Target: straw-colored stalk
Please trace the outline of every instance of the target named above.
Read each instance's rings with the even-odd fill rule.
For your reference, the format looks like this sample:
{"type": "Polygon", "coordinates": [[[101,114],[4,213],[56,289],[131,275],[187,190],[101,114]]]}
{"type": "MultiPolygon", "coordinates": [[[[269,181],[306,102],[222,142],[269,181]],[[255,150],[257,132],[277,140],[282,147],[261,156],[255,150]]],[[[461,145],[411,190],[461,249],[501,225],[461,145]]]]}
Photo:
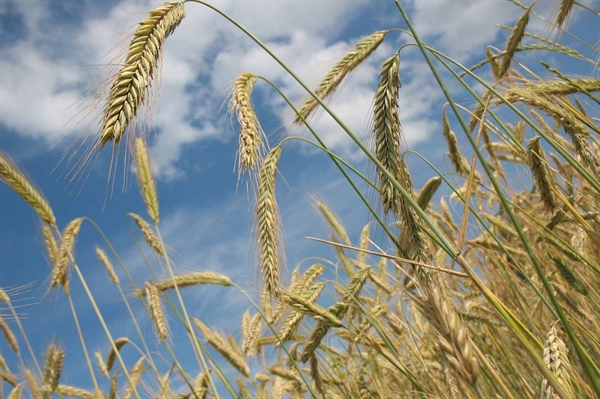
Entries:
{"type": "Polygon", "coordinates": [[[162,56],[164,43],[166,39],[180,23],[185,15],[184,2],[167,2],[149,12],[149,17],[139,23],[140,25],[134,33],[127,55],[122,67],[114,77],[104,114],[99,143],[101,148],[112,140],[116,145],[120,142],[128,125],[137,114],[147,95],[158,70],[158,63],[162,56]]]}
{"type": "Polygon", "coordinates": [[[262,129],[254,110],[251,101],[251,95],[253,87],[257,80],[257,75],[245,72],[238,76],[233,85],[233,90],[229,106],[229,112],[236,114],[239,123],[241,127],[239,136],[238,149],[238,159],[237,161],[240,172],[253,170],[259,167],[262,155],[265,147],[262,138],[262,129]]]}
{"type": "Polygon", "coordinates": [[[4,153],[0,150],[0,180],[6,184],[25,200],[29,205],[39,216],[42,220],[52,226],[56,225],[56,219],[52,210],[49,204],[40,192],[25,176],[11,159],[4,153]]]}
{"type": "Polygon", "coordinates": [[[137,137],[135,140],[135,145],[134,158],[137,171],[138,181],[143,199],[148,213],[153,222],[157,225],[159,221],[159,208],[157,194],[156,183],[152,171],[151,163],[146,142],[142,137],[137,137]]]}
{"type": "MultiPolygon", "coordinates": [[[[388,31],[377,31],[372,34],[356,45],[356,47],[348,53],[332,68],[321,82],[315,91],[315,94],[324,100],[333,94],[342,82],[345,77],[353,71],[367,59],[377,48],[383,41],[388,31]]],[[[311,97],[301,106],[299,113],[305,120],[316,110],[319,104],[315,98],[311,97]]],[[[302,124],[302,119],[297,116],[294,121],[294,124],[302,124]]]]}
{"type": "Polygon", "coordinates": [[[278,163],[281,153],[281,147],[278,146],[272,149],[267,155],[260,170],[257,203],[258,240],[260,245],[260,267],[265,283],[264,288],[265,294],[272,298],[276,296],[276,292],[279,286],[279,279],[281,263],[281,250],[279,218],[275,193],[275,185],[278,167],[278,163]]]}

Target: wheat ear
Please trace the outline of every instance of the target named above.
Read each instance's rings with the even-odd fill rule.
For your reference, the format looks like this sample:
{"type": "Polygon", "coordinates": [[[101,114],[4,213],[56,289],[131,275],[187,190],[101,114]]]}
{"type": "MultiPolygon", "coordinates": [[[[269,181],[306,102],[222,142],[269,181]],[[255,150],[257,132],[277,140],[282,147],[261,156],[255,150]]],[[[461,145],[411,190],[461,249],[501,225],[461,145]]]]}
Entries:
{"type": "Polygon", "coordinates": [[[41,193],[30,182],[11,159],[4,153],[0,150],[0,179],[22,197],[40,217],[42,220],[52,226],[56,225],[56,219],[51,207],[41,193]]]}
{"type": "Polygon", "coordinates": [[[185,15],[184,2],[167,2],[149,12],[149,17],[139,23],[140,25],[133,35],[125,62],[114,78],[105,110],[102,125],[99,144],[101,148],[112,140],[117,145],[121,139],[128,125],[137,114],[146,97],[157,72],[157,64],[162,56],[163,46],[166,39],[180,23],[185,15]]]}
{"type": "Polygon", "coordinates": [[[106,253],[100,248],[97,246],[95,250],[97,257],[103,265],[107,271],[110,279],[113,284],[119,286],[120,282],[115,270],[106,253]]]}
{"type": "Polygon", "coordinates": [[[155,325],[159,339],[162,340],[166,340],[167,336],[167,330],[166,317],[164,312],[159,290],[151,283],[148,281],[146,281],[146,289],[147,291],[146,295],[149,304],[151,317],[155,325]]]}
{"type": "MultiPolygon", "coordinates": [[[[568,357],[568,350],[564,342],[559,336],[556,327],[554,323],[547,334],[543,352],[543,357],[545,362],[548,367],[556,377],[564,391],[567,392],[569,397],[573,397],[571,381],[571,366],[568,357]]],[[[544,379],[541,386],[541,399],[554,399],[559,397],[554,390],[548,381],[544,379]]]]}
{"type": "Polygon", "coordinates": [[[140,216],[132,213],[127,214],[132,218],[137,225],[141,232],[146,242],[158,255],[162,256],[166,256],[162,245],[160,241],[156,235],[151,225],[140,216]]]}
{"type": "Polygon", "coordinates": [[[510,67],[513,58],[521,41],[525,35],[525,29],[528,23],[531,9],[533,5],[532,3],[519,18],[512,33],[508,38],[503,58],[500,64],[498,74],[498,79],[502,79],[507,73],[510,67]]]}
{"type": "MultiPolygon", "coordinates": [[[[113,366],[116,359],[117,352],[113,349],[115,348],[111,348],[108,354],[106,362],[106,367],[108,372],[110,372],[113,366]]],[[[123,346],[130,342],[128,338],[124,337],[122,337],[115,340],[114,341],[114,347],[115,345],[117,351],[120,351],[123,346]]]]}
{"type": "Polygon", "coordinates": [[[281,251],[279,219],[277,205],[275,195],[275,184],[277,173],[278,162],[281,154],[281,147],[279,146],[272,149],[267,155],[260,170],[258,192],[257,207],[258,238],[260,246],[260,266],[265,283],[265,293],[272,297],[276,297],[276,292],[279,286],[279,277],[281,262],[280,255],[281,251]]]}
{"type": "Polygon", "coordinates": [[[575,0],[561,0],[560,2],[559,9],[555,22],[558,27],[562,28],[564,24],[571,12],[575,4],[575,0]]]}
{"type": "Polygon", "coordinates": [[[527,163],[532,171],[533,176],[540,193],[540,197],[547,211],[553,213],[557,206],[553,191],[554,183],[552,174],[550,173],[548,163],[541,146],[539,136],[530,140],[527,147],[527,163]]]}
{"type": "Polygon", "coordinates": [[[153,174],[147,145],[144,139],[138,136],[135,141],[135,148],[134,157],[137,170],[138,181],[142,195],[148,214],[154,223],[158,225],[159,219],[159,208],[157,195],[156,184],[153,174]]]}
{"type": "MultiPolygon", "coordinates": [[[[339,86],[345,77],[354,70],[368,58],[377,48],[383,41],[388,31],[377,31],[372,34],[356,45],[356,47],[348,53],[332,68],[321,82],[314,93],[323,100],[332,95],[339,86]]],[[[315,111],[318,106],[318,102],[314,97],[310,97],[301,107],[299,113],[302,117],[296,117],[293,124],[302,124],[302,118],[306,119],[315,111]]]]}

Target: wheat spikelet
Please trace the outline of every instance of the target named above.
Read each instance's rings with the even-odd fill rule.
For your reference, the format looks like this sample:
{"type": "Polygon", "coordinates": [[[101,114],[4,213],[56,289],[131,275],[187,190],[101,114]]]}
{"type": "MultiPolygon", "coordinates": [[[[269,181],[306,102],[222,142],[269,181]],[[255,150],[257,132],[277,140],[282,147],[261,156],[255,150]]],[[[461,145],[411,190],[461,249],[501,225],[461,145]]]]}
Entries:
{"type": "Polygon", "coordinates": [[[193,317],[193,320],[197,327],[202,333],[210,345],[216,350],[237,370],[244,376],[249,378],[250,374],[249,367],[245,359],[236,352],[226,340],[206,326],[199,320],[193,317]]]}
{"type": "MultiPolygon", "coordinates": [[[[321,82],[314,93],[323,100],[332,95],[346,76],[354,70],[372,54],[383,41],[388,31],[377,31],[372,34],[359,43],[353,50],[348,53],[332,68],[321,82]]],[[[318,102],[311,96],[301,107],[299,113],[305,120],[311,115],[318,106],[318,102]]],[[[302,124],[302,119],[297,116],[294,121],[294,124],[302,124]]]]}
{"type": "Polygon", "coordinates": [[[133,213],[127,214],[132,218],[137,225],[141,232],[146,242],[158,255],[162,256],[166,256],[161,243],[150,224],[138,215],[133,213]]]}
{"type": "Polygon", "coordinates": [[[107,103],[105,108],[99,143],[100,148],[112,141],[117,145],[123,136],[128,125],[137,114],[148,93],[150,87],[157,72],[157,64],[162,55],[162,50],[165,40],[174,30],[185,16],[184,2],[167,2],[149,12],[149,17],[141,22],[134,34],[123,66],[114,78],[107,103]]]}
{"type": "Polygon", "coordinates": [[[144,369],[145,357],[142,356],[136,363],[132,369],[131,368],[130,375],[132,384],[128,384],[125,390],[123,395],[123,399],[130,399],[132,396],[141,378],[144,369]]]}
{"type": "Polygon", "coordinates": [[[256,346],[257,341],[261,334],[262,326],[262,316],[257,312],[249,321],[247,331],[242,342],[242,351],[245,355],[250,356],[256,353],[256,346]]]}
{"type": "Polygon", "coordinates": [[[100,247],[96,247],[95,249],[97,257],[103,265],[107,271],[110,279],[113,284],[118,286],[120,283],[119,279],[114,268],[107,255],[100,247]]]}
{"type": "MultiPolygon", "coordinates": [[[[563,340],[559,336],[554,323],[547,334],[543,352],[543,357],[546,364],[555,376],[563,389],[567,393],[569,397],[574,397],[571,382],[571,375],[572,371],[568,357],[568,350],[563,340]]],[[[541,399],[556,399],[559,397],[546,379],[543,379],[541,387],[541,399]]]]}
{"type": "Polygon", "coordinates": [[[13,351],[17,354],[19,354],[19,349],[18,342],[15,336],[6,322],[2,316],[0,316],[0,329],[3,333],[7,342],[13,351]]]}
{"type": "Polygon", "coordinates": [[[280,254],[281,248],[279,228],[279,219],[275,194],[275,184],[277,173],[277,167],[282,148],[278,146],[272,149],[267,155],[260,170],[257,203],[258,240],[260,245],[260,266],[265,283],[264,289],[266,294],[271,297],[275,297],[279,284],[280,262],[281,264],[280,254]]]}
{"type": "Polygon", "coordinates": [[[164,341],[167,337],[167,330],[166,317],[164,313],[159,291],[153,284],[146,280],[146,288],[147,292],[146,295],[150,309],[151,317],[155,325],[159,339],[164,341]]]}
{"type": "Polygon", "coordinates": [[[58,261],[54,266],[51,281],[51,288],[53,288],[60,284],[62,285],[68,295],[69,293],[68,275],[67,277],[68,267],[72,259],[76,239],[79,233],[83,218],[78,218],[71,221],[64,230],[62,239],[63,239],[58,261]]]}
{"type": "Polygon", "coordinates": [[[541,146],[539,136],[530,140],[527,147],[527,163],[531,169],[535,181],[538,187],[540,193],[540,197],[545,207],[548,212],[554,212],[557,206],[553,191],[554,183],[552,174],[550,173],[548,163],[541,146]]]}
{"type": "Polygon", "coordinates": [[[47,252],[50,261],[53,267],[56,265],[60,257],[60,252],[53,232],[50,227],[46,224],[42,225],[42,230],[44,238],[44,242],[47,252]]]}
{"type": "Polygon", "coordinates": [[[22,399],[22,392],[24,384],[25,383],[21,383],[17,385],[15,380],[14,388],[10,391],[10,392],[7,397],[7,399],[22,399]]]}
{"type": "Polygon", "coordinates": [[[99,399],[97,395],[92,392],[79,388],[67,385],[58,385],[54,392],[60,395],[63,395],[81,399],[99,399]]]}
{"type": "MultiPolygon", "coordinates": [[[[401,174],[401,166],[403,162],[401,154],[401,128],[398,113],[398,100],[400,81],[398,69],[401,57],[397,54],[383,62],[379,76],[379,82],[374,102],[374,135],[375,151],[377,158],[392,177],[399,181],[401,174]]],[[[401,195],[382,170],[378,170],[381,199],[385,214],[391,212],[395,215],[400,215],[399,199],[401,195]]]]}
{"type": "Polygon", "coordinates": [[[328,323],[336,327],[342,327],[342,322],[337,317],[327,310],[321,307],[313,302],[306,299],[301,296],[291,293],[283,291],[280,291],[278,296],[281,301],[289,305],[294,309],[316,320],[326,323],[328,323]]]}
{"type": "MultiPolygon", "coordinates": [[[[113,347],[111,348],[108,354],[106,362],[106,368],[108,372],[110,372],[114,364],[116,357],[117,354],[113,347]]],[[[120,351],[123,346],[130,342],[126,337],[122,337],[115,340],[114,341],[114,347],[115,345],[117,351],[120,351]]]]}
{"type": "Polygon", "coordinates": [[[98,368],[101,374],[108,379],[110,378],[108,370],[100,352],[98,352],[98,351],[94,353],[95,358],[98,365],[98,368]]]}
{"type": "MultiPolygon", "coordinates": [[[[301,311],[296,309],[293,309],[284,321],[278,335],[281,341],[284,342],[287,340],[296,332],[299,325],[302,320],[304,315],[301,311]]],[[[326,286],[326,283],[318,283],[313,287],[309,290],[303,294],[303,299],[309,302],[314,303],[320,296],[322,292],[326,286]]],[[[278,346],[281,344],[277,341],[276,346],[278,346]]]]}
{"type": "Polygon", "coordinates": [[[52,226],[56,225],[56,219],[51,207],[41,193],[30,182],[11,159],[4,152],[0,151],[0,180],[6,184],[25,200],[29,205],[39,216],[42,220],[52,226]]]}
{"type": "Polygon", "coordinates": [[[261,156],[264,150],[264,145],[262,141],[262,129],[252,106],[251,99],[250,100],[253,87],[257,80],[257,75],[245,72],[238,76],[233,85],[233,90],[229,107],[229,112],[236,114],[239,123],[241,127],[239,136],[237,165],[240,172],[253,170],[259,167],[261,156]]]}
{"type": "Polygon", "coordinates": [[[508,38],[503,58],[500,64],[498,73],[499,77],[498,79],[505,77],[510,67],[511,62],[521,41],[525,34],[525,29],[528,23],[531,9],[533,5],[532,3],[519,18],[512,33],[508,38]]]}
{"type": "Polygon", "coordinates": [[[159,218],[159,208],[157,195],[156,184],[153,174],[149,155],[147,145],[144,139],[138,136],[135,141],[135,145],[134,158],[137,171],[138,181],[142,195],[148,214],[154,223],[158,226],[159,218]]]}

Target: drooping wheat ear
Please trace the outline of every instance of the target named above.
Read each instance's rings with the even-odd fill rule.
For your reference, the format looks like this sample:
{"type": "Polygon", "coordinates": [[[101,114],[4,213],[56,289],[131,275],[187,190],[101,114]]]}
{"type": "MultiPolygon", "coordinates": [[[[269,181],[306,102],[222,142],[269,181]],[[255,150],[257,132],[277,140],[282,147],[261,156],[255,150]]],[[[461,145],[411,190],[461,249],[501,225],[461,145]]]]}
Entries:
{"type": "Polygon", "coordinates": [[[210,345],[216,350],[238,371],[244,376],[249,378],[250,372],[246,359],[241,356],[230,346],[229,342],[201,322],[201,321],[193,317],[193,320],[197,327],[207,340],[210,345]]]}
{"type": "Polygon", "coordinates": [[[248,356],[255,355],[257,346],[256,344],[262,333],[262,316],[257,312],[249,321],[247,331],[244,335],[242,343],[242,352],[248,356]]]}
{"type": "Polygon", "coordinates": [[[10,298],[6,292],[5,293],[4,289],[0,288],[0,301],[6,303],[10,303],[10,298]]]}
{"type": "Polygon", "coordinates": [[[53,374],[55,356],[54,355],[57,349],[53,342],[48,347],[44,359],[44,371],[42,381],[45,384],[50,385],[50,381],[52,380],[52,372],[53,374]]]}
{"type": "Polygon", "coordinates": [[[252,106],[251,99],[250,100],[253,87],[257,80],[257,75],[245,72],[238,76],[233,85],[233,90],[229,106],[229,112],[236,114],[239,123],[241,127],[239,137],[237,166],[241,172],[254,170],[259,167],[262,155],[265,147],[262,141],[262,129],[252,106]]]}
{"type": "Polygon", "coordinates": [[[289,369],[279,366],[271,366],[273,367],[269,367],[269,371],[274,375],[293,382],[302,383],[302,381],[297,371],[289,369]]]}
{"type": "Polygon", "coordinates": [[[78,218],[71,221],[64,230],[62,237],[62,242],[58,262],[54,265],[52,278],[51,281],[51,288],[53,288],[60,284],[62,285],[68,295],[69,294],[68,269],[69,264],[71,263],[76,239],[79,233],[81,225],[84,219],[82,218],[78,218]]]}
{"type": "Polygon", "coordinates": [[[128,383],[123,395],[123,399],[130,399],[132,396],[141,378],[142,374],[144,370],[145,357],[143,355],[136,363],[130,372],[131,382],[133,384],[129,384],[128,383]]]}
{"type": "MultiPolygon", "coordinates": [[[[385,61],[382,65],[379,77],[379,83],[374,102],[374,138],[376,156],[391,176],[398,180],[401,174],[400,170],[403,160],[401,154],[401,128],[398,113],[398,100],[400,83],[399,72],[400,56],[396,54],[385,61]]],[[[400,213],[400,200],[401,194],[393,185],[390,179],[384,174],[382,170],[378,170],[379,183],[381,195],[381,201],[386,214],[391,211],[397,217],[400,213]]]]}
{"type": "MultiPolygon", "coordinates": [[[[110,372],[114,364],[116,357],[117,353],[115,352],[114,348],[111,348],[108,354],[106,362],[106,367],[108,372],[110,372]]],[[[123,346],[130,342],[127,337],[122,337],[117,339],[113,342],[116,348],[119,352],[123,346]]]]}
{"type": "Polygon", "coordinates": [[[521,41],[525,35],[525,30],[528,23],[531,9],[533,5],[532,3],[519,18],[512,32],[507,41],[504,55],[500,64],[498,74],[498,79],[505,77],[510,67],[513,58],[521,41]]]}
{"type": "Polygon", "coordinates": [[[317,199],[316,205],[319,210],[327,222],[329,226],[338,237],[347,245],[352,245],[348,235],[346,230],[338,219],[325,203],[317,199]]]}
{"type": "Polygon", "coordinates": [[[25,176],[11,159],[4,152],[0,151],[0,180],[6,184],[25,200],[29,205],[39,216],[42,220],[52,226],[56,225],[56,219],[51,207],[43,196],[25,176]]]}
{"type": "Polygon", "coordinates": [[[119,286],[120,282],[115,270],[106,253],[100,247],[96,247],[95,249],[97,257],[106,269],[108,273],[110,279],[113,284],[119,286]]]}
{"type": "Polygon", "coordinates": [[[151,283],[147,280],[145,284],[147,289],[146,297],[147,297],[151,313],[151,317],[155,325],[159,339],[162,340],[166,340],[167,336],[167,330],[166,317],[164,312],[159,290],[151,283]]]}
{"type": "Polygon", "coordinates": [[[56,265],[60,257],[60,252],[53,232],[49,225],[45,224],[42,226],[42,230],[44,238],[44,242],[49,259],[53,267],[56,265]]]}
{"type": "Polygon", "coordinates": [[[180,23],[185,15],[184,2],[167,2],[149,12],[149,17],[139,23],[140,25],[133,35],[125,62],[119,72],[114,77],[104,115],[99,144],[100,148],[112,141],[117,145],[121,140],[128,125],[137,114],[148,93],[153,80],[156,76],[158,63],[162,56],[163,46],[166,39],[180,23]]]}
{"type": "Polygon", "coordinates": [[[267,155],[260,170],[257,203],[258,240],[260,245],[260,266],[265,283],[265,292],[271,297],[275,297],[279,284],[279,276],[281,264],[281,248],[279,219],[277,205],[275,195],[275,185],[277,174],[278,163],[281,153],[281,147],[277,146],[270,151],[267,155]]]}
{"type": "Polygon", "coordinates": [[[98,367],[99,370],[102,375],[108,379],[110,378],[109,373],[101,353],[97,350],[94,354],[98,367]]]}
{"type": "MultiPolygon", "coordinates": [[[[292,336],[296,332],[298,327],[304,316],[304,313],[297,309],[293,309],[284,321],[278,335],[281,341],[284,342],[292,336]]],[[[302,294],[303,299],[309,302],[313,303],[317,301],[327,284],[323,282],[317,284],[302,294]]],[[[278,341],[275,346],[281,346],[278,341]]]]}
{"type": "Polygon", "coordinates": [[[569,16],[575,4],[575,0],[561,0],[560,3],[558,13],[555,22],[558,27],[562,29],[563,25],[569,16]]]}
{"type": "Polygon", "coordinates": [[[95,393],[79,388],[67,385],[61,385],[56,386],[58,387],[53,391],[57,394],[82,399],[98,399],[98,397],[95,393]]]}
{"type": "MultiPolygon", "coordinates": [[[[553,323],[547,335],[543,352],[543,357],[546,364],[556,377],[562,388],[569,397],[573,397],[573,388],[571,384],[571,375],[572,371],[568,356],[568,350],[564,342],[560,337],[556,328],[556,323],[553,323]]],[[[559,397],[550,384],[547,379],[543,379],[541,386],[541,399],[555,399],[559,397]]]]}
{"type": "Polygon", "coordinates": [[[363,252],[369,249],[370,241],[370,225],[368,222],[363,228],[360,236],[359,243],[359,247],[362,251],[359,251],[356,257],[356,263],[360,269],[360,267],[366,266],[367,253],[363,252]]]}
{"type": "Polygon", "coordinates": [[[428,180],[425,184],[421,190],[417,199],[417,203],[422,210],[426,210],[431,200],[440,186],[442,181],[441,177],[437,176],[428,180]]]}
{"type": "Polygon", "coordinates": [[[537,83],[531,82],[526,83],[525,87],[536,95],[545,95],[552,96],[567,95],[587,91],[588,93],[600,91],[600,79],[588,78],[582,78],[580,79],[570,79],[570,82],[561,80],[557,80],[548,82],[537,83]]]}
{"type": "MultiPolygon", "coordinates": [[[[232,282],[227,276],[211,271],[207,271],[205,272],[194,272],[165,279],[154,284],[157,289],[162,292],[167,290],[174,289],[176,283],[178,288],[183,288],[198,285],[211,284],[225,286],[231,286],[232,282]]],[[[147,293],[142,289],[136,290],[136,295],[143,296],[147,293]]]]}
{"type": "MultiPolygon", "coordinates": [[[[353,304],[362,289],[370,274],[370,268],[366,267],[357,272],[354,277],[350,282],[347,288],[346,294],[343,296],[341,301],[328,308],[330,312],[341,320],[347,312],[351,304],[353,304]]],[[[300,357],[302,362],[307,362],[312,354],[319,346],[322,340],[326,335],[331,327],[331,325],[320,321],[315,328],[307,344],[306,344],[300,357]]]]}
{"type": "Polygon", "coordinates": [[[208,393],[209,385],[209,375],[206,373],[200,373],[194,381],[193,392],[197,395],[199,399],[205,399],[208,393]]]}
{"type": "Polygon", "coordinates": [[[162,245],[160,241],[156,235],[151,225],[147,222],[140,216],[132,213],[127,214],[132,218],[137,225],[141,232],[146,242],[158,255],[162,256],[166,256],[162,245]]]}
{"type": "MultiPolygon", "coordinates": [[[[348,53],[330,70],[326,76],[320,83],[315,92],[323,100],[332,95],[339,86],[345,77],[354,70],[368,58],[377,48],[383,41],[388,31],[377,31],[372,34],[356,45],[356,47],[348,53]]],[[[299,113],[306,120],[315,110],[318,106],[318,102],[311,96],[301,107],[299,113]]],[[[294,124],[302,124],[302,119],[297,116],[294,121],[294,124]]]]}
{"type": "Polygon", "coordinates": [[[500,79],[500,74],[499,63],[496,57],[496,55],[489,46],[486,50],[486,55],[491,65],[493,75],[496,80],[500,79]]]}
{"type": "Polygon", "coordinates": [[[156,186],[156,183],[153,175],[147,144],[142,137],[137,137],[135,141],[135,150],[134,157],[137,170],[138,182],[147,210],[148,214],[154,223],[157,225],[159,221],[159,209],[156,186]]]}
{"type": "Polygon", "coordinates": [[[33,399],[42,399],[42,397],[40,393],[40,389],[36,380],[36,379],[33,374],[29,369],[25,369],[24,372],[25,378],[29,387],[30,392],[33,399]]]}
{"type": "Polygon", "coordinates": [[[533,176],[539,191],[542,202],[548,212],[554,212],[557,206],[553,191],[554,183],[553,175],[550,173],[548,163],[541,146],[540,141],[540,137],[537,137],[529,140],[527,148],[527,163],[532,171],[533,176]]]}
{"type": "Polygon", "coordinates": [[[449,119],[446,114],[446,109],[444,106],[443,113],[443,135],[446,140],[448,147],[448,155],[455,169],[458,174],[463,176],[468,173],[469,167],[468,161],[465,160],[458,146],[458,140],[455,134],[451,129],[449,119]]]}
{"type": "Polygon", "coordinates": [[[493,93],[490,91],[486,91],[482,98],[482,103],[479,103],[474,110],[471,120],[469,122],[469,132],[473,132],[478,123],[486,121],[481,120],[485,111],[486,111],[486,107],[488,103],[493,96],[493,93]]]}

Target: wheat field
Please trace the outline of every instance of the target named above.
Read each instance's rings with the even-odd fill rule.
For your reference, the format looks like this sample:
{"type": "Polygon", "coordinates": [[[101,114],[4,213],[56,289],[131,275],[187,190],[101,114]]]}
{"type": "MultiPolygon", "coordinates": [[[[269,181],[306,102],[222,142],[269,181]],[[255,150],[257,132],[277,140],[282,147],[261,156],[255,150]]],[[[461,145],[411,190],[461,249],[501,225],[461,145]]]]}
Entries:
{"type": "MultiPolygon", "coordinates": [[[[547,36],[530,33],[527,26],[538,18],[536,2],[526,5],[513,1],[522,14],[509,30],[503,49],[490,45],[481,51],[486,57],[474,66],[465,66],[421,41],[401,1],[395,1],[402,28],[373,31],[337,62],[313,90],[255,36],[249,36],[307,90],[306,102],[289,106],[295,116],[289,127],[307,131],[313,144],[334,162],[344,178],[365,181],[370,192],[356,190],[372,217],[360,232],[348,231],[326,202],[315,199],[315,206],[329,228],[321,242],[331,247],[334,258],[285,271],[286,252],[276,186],[283,183],[278,170],[286,155],[282,148],[296,144],[291,136],[275,140],[265,134],[251,100],[254,86],[267,80],[248,70],[233,82],[228,110],[239,129],[235,163],[239,177],[247,182],[255,223],[256,262],[258,295],[249,297],[236,335],[204,320],[180,293],[211,284],[221,290],[251,291],[219,270],[179,271],[161,232],[160,182],[154,176],[147,135],[135,122],[157,83],[159,65],[170,36],[187,23],[186,8],[195,7],[218,8],[202,1],[168,2],[148,12],[131,37],[118,68],[105,84],[106,102],[100,104],[100,124],[89,147],[81,150],[80,166],[92,161],[100,151],[122,154],[136,177],[144,207],[126,215],[155,257],[147,261],[166,271],[167,277],[134,282],[109,245],[95,248],[95,255],[119,293],[119,303],[131,316],[131,336],[118,337],[109,329],[103,304],[96,299],[75,255],[78,234],[91,226],[85,214],[60,227],[50,202],[7,153],[0,151],[0,175],[4,184],[22,198],[40,219],[45,255],[52,267],[47,289],[70,302],[73,320],[80,326],[70,290],[76,286],[84,292],[110,346],[108,353],[89,353],[84,344],[81,366],[89,370],[90,384],[79,384],[62,371],[68,351],[53,342],[44,353],[33,353],[12,300],[15,291],[0,289],[3,306],[0,328],[15,364],[0,356],[0,397],[41,399],[222,398],[258,399],[331,398],[555,399],[600,398],[600,112],[599,47],[591,43],[586,54],[569,46],[564,32],[575,12],[600,13],[576,1],[556,0],[553,20],[545,20],[547,36]],[[421,51],[446,100],[438,110],[449,170],[440,170],[430,163],[429,180],[416,188],[404,143],[400,110],[402,51],[421,51]],[[363,142],[326,104],[336,91],[391,35],[403,34],[408,43],[388,54],[380,66],[371,109],[372,128],[363,142]],[[373,173],[358,171],[325,145],[314,125],[318,112],[329,114],[356,144],[373,173]],[[551,66],[555,54],[568,58],[566,65],[586,65],[588,76],[551,66]],[[143,308],[152,334],[142,333],[131,306],[143,308]],[[174,351],[184,346],[197,365],[187,371],[174,351]],[[120,352],[135,347],[140,353],[137,361],[129,363],[120,352]],[[470,95],[461,103],[446,82],[470,95]]],[[[234,26],[251,35],[233,19],[223,14],[234,26]]]]}

